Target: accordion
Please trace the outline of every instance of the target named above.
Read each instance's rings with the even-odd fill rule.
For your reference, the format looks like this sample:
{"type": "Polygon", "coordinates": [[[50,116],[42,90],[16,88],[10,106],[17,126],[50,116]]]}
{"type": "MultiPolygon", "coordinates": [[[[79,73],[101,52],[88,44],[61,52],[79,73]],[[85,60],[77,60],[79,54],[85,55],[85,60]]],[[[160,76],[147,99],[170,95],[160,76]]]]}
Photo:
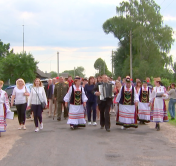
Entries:
{"type": "Polygon", "coordinates": [[[111,83],[104,83],[100,85],[99,86],[99,92],[101,93],[100,98],[100,100],[105,100],[107,98],[113,98],[114,96],[114,91],[113,93],[114,85],[111,83]]]}

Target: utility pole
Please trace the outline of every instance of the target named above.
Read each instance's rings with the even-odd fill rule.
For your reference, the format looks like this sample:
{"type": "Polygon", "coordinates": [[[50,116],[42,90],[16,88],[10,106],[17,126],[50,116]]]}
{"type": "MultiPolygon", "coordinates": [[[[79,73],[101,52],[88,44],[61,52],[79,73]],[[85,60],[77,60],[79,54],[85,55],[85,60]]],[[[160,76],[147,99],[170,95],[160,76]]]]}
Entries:
{"type": "Polygon", "coordinates": [[[75,77],[75,66],[74,68],[74,79],[75,77]]]}
{"type": "Polygon", "coordinates": [[[113,53],[114,53],[112,49],[112,78],[113,76],[113,53]]]}
{"type": "Polygon", "coordinates": [[[22,25],[23,27],[23,55],[24,53],[24,25],[22,25]]]}
{"type": "Polygon", "coordinates": [[[105,59],[104,61],[104,75],[105,73],[105,59]]]}
{"type": "Polygon", "coordinates": [[[59,52],[57,52],[57,71],[59,77],[59,52]]]}
{"type": "Polygon", "coordinates": [[[132,80],[132,33],[130,29],[130,76],[132,80]]]}

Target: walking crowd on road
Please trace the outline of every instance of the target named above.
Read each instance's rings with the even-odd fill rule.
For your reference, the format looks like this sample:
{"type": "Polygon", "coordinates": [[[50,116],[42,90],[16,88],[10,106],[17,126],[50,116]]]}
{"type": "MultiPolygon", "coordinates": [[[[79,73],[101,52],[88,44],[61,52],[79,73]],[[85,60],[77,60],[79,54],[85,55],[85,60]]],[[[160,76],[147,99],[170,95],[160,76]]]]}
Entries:
{"type": "Polygon", "coordinates": [[[29,93],[25,85],[25,81],[21,78],[16,81],[16,86],[13,91],[10,105],[9,100],[6,92],[2,88],[4,83],[0,80],[0,133],[6,131],[6,119],[13,119],[13,114],[10,109],[11,104],[11,108],[15,104],[17,110],[19,126],[18,130],[26,130],[26,111],[31,110],[34,118],[35,132],[44,129],[42,114],[44,109],[48,108],[48,118],[53,118],[57,117],[58,122],[62,120],[62,117],[67,120],[67,124],[69,124],[71,129],[73,130],[79,127],[85,127],[86,123],[89,125],[97,126],[97,122],[100,118],[100,128],[103,129],[105,128],[107,132],[110,132],[111,123],[110,120],[110,116],[115,115],[116,125],[120,125],[123,130],[133,127],[134,128],[138,128],[138,122],[141,124],[152,122],[156,123],[156,130],[159,131],[161,122],[168,122],[168,118],[165,100],[170,98],[168,108],[171,116],[171,120],[175,119],[175,114],[176,92],[175,85],[173,82],[167,90],[162,84],[160,77],[154,78],[154,88],[152,85],[148,77],[142,81],[137,78],[135,84],[129,76],[127,76],[121,80],[120,76],[115,80],[105,74],[96,78],[92,76],[88,79],[77,76],[73,80],[70,75],[66,80],[63,76],[47,80],[48,84],[43,87],[42,81],[38,78],[35,79],[29,93]]]}

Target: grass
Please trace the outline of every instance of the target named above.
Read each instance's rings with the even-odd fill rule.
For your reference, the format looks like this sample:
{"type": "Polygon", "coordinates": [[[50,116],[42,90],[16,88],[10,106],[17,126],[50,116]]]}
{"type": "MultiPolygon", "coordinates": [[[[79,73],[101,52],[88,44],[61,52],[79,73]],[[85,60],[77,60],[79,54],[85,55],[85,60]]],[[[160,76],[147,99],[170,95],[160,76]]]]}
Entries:
{"type": "MultiPolygon", "coordinates": [[[[169,111],[168,111],[167,112],[169,121],[170,124],[176,126],[176,119],[174,120],[170,120],[171,118],[169,111]]],[[[166,102],[166,106],[167,110],[169,109],[168,108],[169,100],[164,101],[166,102]]]]}

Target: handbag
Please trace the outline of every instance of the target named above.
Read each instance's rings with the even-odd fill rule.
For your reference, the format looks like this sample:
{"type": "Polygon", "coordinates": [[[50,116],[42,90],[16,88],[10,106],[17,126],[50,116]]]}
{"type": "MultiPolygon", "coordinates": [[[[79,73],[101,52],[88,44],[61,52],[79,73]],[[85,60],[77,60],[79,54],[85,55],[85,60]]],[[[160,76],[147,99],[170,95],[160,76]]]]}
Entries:
{"type": "Polygon", "coordinates": [[[41,101],[37,92],[34,88],[33,88],[37,95],[39,100],[41,103],[42,110],[43,109],[45,109],[46,105],[46,103],[45,102],[41,102],[41,101]]]}

